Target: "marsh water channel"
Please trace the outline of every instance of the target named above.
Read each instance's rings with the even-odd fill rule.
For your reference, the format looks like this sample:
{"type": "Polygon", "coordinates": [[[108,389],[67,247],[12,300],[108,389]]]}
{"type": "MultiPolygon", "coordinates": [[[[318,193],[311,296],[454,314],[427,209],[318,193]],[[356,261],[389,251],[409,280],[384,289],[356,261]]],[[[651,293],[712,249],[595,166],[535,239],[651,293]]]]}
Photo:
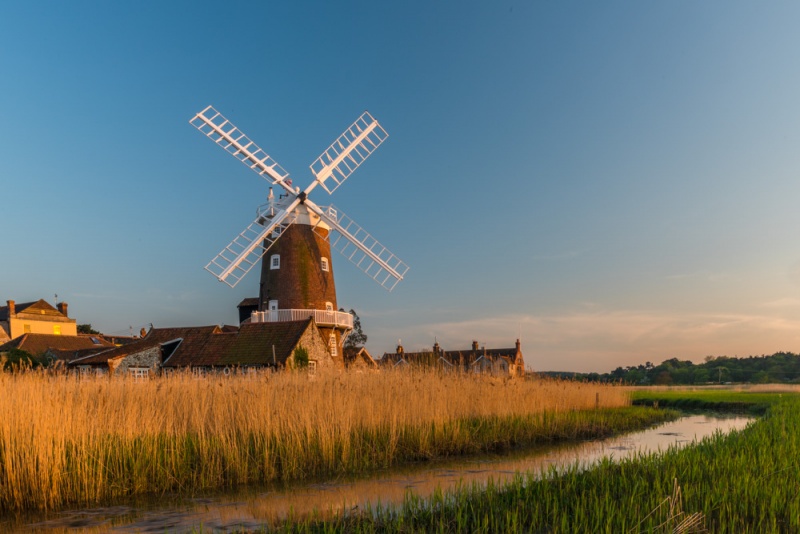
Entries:
{"type": "Polygon", "coordinates": [[[434,491],[454,489],[460,485],[499,483],[513,479],[516,474],[537,473],[543,469],[567,467],[577,463],[586,468],[603,457],[620,459],[642,452],[664,450],[673,445],[680,447],[714,434],[744,428],[753,418],[739,415],[706,414],[686,415],[675,421],[608,439],[525,449],[502,454],[462,457],[402,466],[365,475],[310,482],[253,486],[186,497],[174,495],[131,499],[103,507],[77,509],[0,520],[0,532],[112,532],[129,533],[196,532],[202,527],[203,532],[228,532],[261,528],[289,517],[301,519],[313,514],[333,514],[374,507],[400,504],[409,492],[420,497],[431,496],[434,491]]]}

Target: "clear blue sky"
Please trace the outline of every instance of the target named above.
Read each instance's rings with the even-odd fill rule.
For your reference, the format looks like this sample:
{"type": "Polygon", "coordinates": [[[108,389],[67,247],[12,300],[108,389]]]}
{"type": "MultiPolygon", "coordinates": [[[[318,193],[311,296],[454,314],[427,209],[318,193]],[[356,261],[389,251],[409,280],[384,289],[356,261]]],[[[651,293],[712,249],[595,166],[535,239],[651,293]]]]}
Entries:
{"type": "MultiPolygon", "coordinates": [[[[338,255],[333,257],[340,306],[358,310],[373,354],[392,351],[399,338],[408,351],[428,348],[437,339],[446,350],[467,347],[474,338],[489,348],[511,346],[520,335],[526,360],[533,369],[591,371],[676,357],[700,362],[705,355],[745,355],[800,350],[800,238],[798,220],[800,146],[800,3],[719,1],[619,2],[37,2],[7,1],[0,4],[0,194],[2,198],[0,301],[65,300],[74,318],[109,333],[127,333],[129,328],[236,323],[236,303],[257,293],[257,272],[231,290],[203,270],[203,266],[253,218],[255,207],[265,201],[268,184],[208,142],[187,121],[211,103],[287,169],[299,185],[309,182],[308,164],[366,108],[391,134],[387,142],[329,199],[411,266],[407,279],[389,294],[338,255]]],[[[327,194],[318,188],[312,198],[327,205],[327,194]]]]}

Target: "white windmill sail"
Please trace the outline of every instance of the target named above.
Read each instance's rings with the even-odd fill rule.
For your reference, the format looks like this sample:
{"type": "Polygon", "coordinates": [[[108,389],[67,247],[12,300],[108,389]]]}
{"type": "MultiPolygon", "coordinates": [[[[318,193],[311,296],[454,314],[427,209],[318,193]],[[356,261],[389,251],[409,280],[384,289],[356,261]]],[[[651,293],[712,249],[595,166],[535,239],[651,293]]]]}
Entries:
{"type": "Polygon", "coordinates": [[[380,144],[388,138],[388,134],[368,112],[364,112],[361,116],[309,166],[317,181],[330,195],[353,173],[380,144]]]}
{"type": "Polygon", "coordinates": [[[295,216],[294,211],[280,210],[271,219],[261,215],[243,231],[216,256],[206,265],[205,269],[233,288],[255,265],[286,229],[294,222],[295,216]]]}
{"type": "Polygon", "coordinates": [[[339,252],[381,286],[390,291],[401,281],[409,269],[407,265],[349,217],[334,206],[320,207],[306,200],[306,206],[317,214],[320,218],[334,232],[334,236],[328,236],[331,246],[339,252]]]}
{"type": "Polygon", "coordinates": [[[289,177],[289,173],[252,141],[241,131],[210,105],[201,112],[195,115],[190,121],[192,125],[236,158],[255,172],[266,179],[268,176],[272,183],[280,184],[289,191],[294,192],[291,188],[291,180],[287,185],[286,181],[289,177]]]}
{"type": "Polygon", "coordinates": [[[188,121],[197,129],[259,175],[285,188],[288,205],[275,213],[271,199],[269,212],[263,212],[207,265],[206,269],[222,281],[233,287],[248,273],[282,234],[297,218],[296,209],[301,203],[316,214],[334,233],[331,245],[385,289],[391,291],[406,274],[409,267],[348,217],[331,206],[322,209],[306,198],[318,184],[331,194],[388,138],[388,134],[369,113],[365,112],[328,147],[309,167],[316,178],[302,191],[292,185],[289,173],[216,110],[210,105],[188,121]]]}

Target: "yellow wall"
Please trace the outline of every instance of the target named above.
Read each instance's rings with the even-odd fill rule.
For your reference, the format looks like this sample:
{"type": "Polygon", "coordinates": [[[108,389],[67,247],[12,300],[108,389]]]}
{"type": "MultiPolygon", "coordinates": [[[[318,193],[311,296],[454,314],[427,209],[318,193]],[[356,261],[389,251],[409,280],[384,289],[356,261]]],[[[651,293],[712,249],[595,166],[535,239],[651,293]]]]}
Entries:
{"type": "Polygon", "coordinates": [[[16,316],[9,318],[9,325],[10,327],[9,338],[14,339],[26,333],[51,334],[49,335],[58,334],[68,336],[77,336],[77,328],[76,321],[68,319],[54,320],[49,320],[45,317],[40,317],[32,316],[29,318],[20,318],[16,316]],[[30,326],[26,331],[25,325],[30,326]],[[56,326],[60,331],[56,331],[56,326]]]}

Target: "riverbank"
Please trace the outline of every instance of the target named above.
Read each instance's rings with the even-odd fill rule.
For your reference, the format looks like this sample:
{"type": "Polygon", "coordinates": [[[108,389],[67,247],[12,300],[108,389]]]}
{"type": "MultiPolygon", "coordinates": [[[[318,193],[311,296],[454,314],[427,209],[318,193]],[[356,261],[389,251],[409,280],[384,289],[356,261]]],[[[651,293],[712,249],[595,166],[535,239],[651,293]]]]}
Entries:
{"type": "Polygon", "coordinates": [[[675,415],[646,408],[630,407],[630,393],[618,386],[557,381],[513,380],[470,375],[404,372],[316,375],[293,373],[239,377],[208,377],[200,379],[187,375],[146,381],[90,379],[32,372],[0,375],[0,513],[58,509],[66,505],[90,505],[129,495],[176,492],[187,496],[203,489],[279,480],[284,481],[359,472],[433,458],[495,451],[563,440],[592,439],[650,425],[675,415]]]}
{"type": "MultiPolygon", "coordinates": [[[[794,395],[777,394],[769,399],[770,407],[765,416],[742,431],[713,437],[693,446],[660,454],[650,454],[615,463],[606,459],[589,471],[573,470],[539,479],[535,476],[517,477],[511,484],[451,492],[426,500],[409,499],[399,510],[376,510],[331,521],[284,525],[287,532],[403,532],[426,531],[453,532],[650,532],[674,531],[691,532],[705,528],[712,532],[800,532],[800,494],[796,491],[800,474],[800,399],[794,395]]],[[[727,392],[729,402],[744,402],[748,397],[727,392]]]]}

